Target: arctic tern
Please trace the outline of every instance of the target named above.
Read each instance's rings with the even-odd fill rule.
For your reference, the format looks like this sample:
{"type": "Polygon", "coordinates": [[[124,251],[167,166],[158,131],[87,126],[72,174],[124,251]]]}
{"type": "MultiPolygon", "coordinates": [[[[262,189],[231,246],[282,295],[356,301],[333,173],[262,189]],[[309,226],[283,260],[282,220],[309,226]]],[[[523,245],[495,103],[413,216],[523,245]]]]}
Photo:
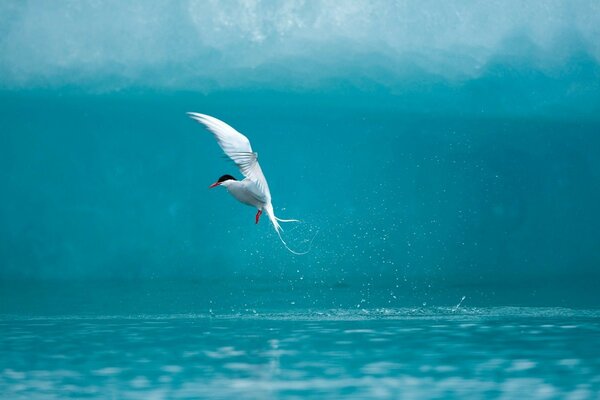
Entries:
{"type": "Polygon", "coordinates": [[[282,243],[291,252],[298,255],[307,254],[308,252],[297,252],[291,249],[284,240],[281,235],[282,228],[279,222],[300,222],[295,219],[284,220],[275,216],[272,204],[271,195],[267,181],[258,162],[258,154],[252,150],[249,139],[229,125],[219,119],[203,114],[188,111],[189,116],[206,127],[213,135],[226,156],[230,158],[237,166],[245,178],[241,181],[230,175],[223,175],[208,188],[224,186],[232,196],[241,203],[257,208],[257,212],[254,223],[258,224],[261,214],[266,213],[282,243]]]}

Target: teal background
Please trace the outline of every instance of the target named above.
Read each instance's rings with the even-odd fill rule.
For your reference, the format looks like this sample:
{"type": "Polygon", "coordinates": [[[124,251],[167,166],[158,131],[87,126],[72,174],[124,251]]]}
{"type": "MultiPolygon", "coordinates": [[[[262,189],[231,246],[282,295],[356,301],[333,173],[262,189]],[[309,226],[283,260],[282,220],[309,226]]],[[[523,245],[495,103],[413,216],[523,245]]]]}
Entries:
{"type": "Polygon", "coordinates": [[[340,4],[325,2],[115,2],[101,3],[3,2],[0,19],[0,278],[3,311],[66,310],[100,310],[80,299],[108,298],[137,310],[164,307],[169,311],[204,309],[215,303],[231,306],[324,306],[453,304],[465,294],[474,305],[598,306],[600,247],[600,85],[599,12],[597,2],[522,3],[518,2],[429,3],[381,1],[340,4]],[[191,110],[219,117],[250,137],[270,184],[276,213],[283,218],[301,218],[305,223],[285,236],[295,246],[318,230],[311,253],[300,258],[284,250],[266,220],[254,226],[254,211],[236,203],[223,191],[206,189],[223,173],[240,174],[223,159],[213,138],[184,114],[191,110]]]}
{"type": "Polygon", "coordinates": [[[600,398],[600,7],[600,1],[278,0],[105,0],[5,0],[0,2],[0,396],[15,400],[80,398],[99,399],[376,399],[577,399],[600,398]],[[285,225],[285,241],[299,251],[314,237],[310,254],[296,257],[285,249],[266,219],[254,225],[255,210],[238,203],[222,189],[207,188],[223,174],[241,175],[223,156],[212,135],[185,115],[191,110],[219,117],[249,137],[270,185],[276,215],[303,221],[285,225]]]}

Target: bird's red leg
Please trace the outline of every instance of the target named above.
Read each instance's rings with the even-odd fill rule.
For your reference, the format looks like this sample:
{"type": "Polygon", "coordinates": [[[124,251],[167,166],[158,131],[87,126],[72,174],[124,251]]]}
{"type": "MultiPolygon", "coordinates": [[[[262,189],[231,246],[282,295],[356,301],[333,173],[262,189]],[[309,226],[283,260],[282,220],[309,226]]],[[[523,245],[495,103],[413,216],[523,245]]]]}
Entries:
{"type": "Polygon", "coordinates": [[[260,216],[261,216],[262,212],[262,210],[258,210],[257,214],[256,215],[255,220],[256,222],[254,223],[258,224],[260,216]]]}

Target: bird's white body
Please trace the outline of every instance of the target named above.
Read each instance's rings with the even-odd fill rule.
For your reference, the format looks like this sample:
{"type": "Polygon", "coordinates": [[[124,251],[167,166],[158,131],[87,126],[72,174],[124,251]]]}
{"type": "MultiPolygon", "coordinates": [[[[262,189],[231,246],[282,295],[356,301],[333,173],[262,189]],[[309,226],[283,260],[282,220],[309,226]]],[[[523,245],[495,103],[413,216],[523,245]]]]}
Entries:
{"type": "Polygon", "coordinates": [[[224,122],[208,115],[190,112],[189,116],[205,126],[214,136],[222,150],[238,167],[246,179],[239,181],[229,175],[221,177],[227,180],[220,180],[211,186],[225,186],[231,195],[240,202],[255,207],[258,211],[256,218],[256,223],[263,211],[266,213],[280,239],[287,249],[295,254],[306,254],[296,252],[289,248],[281,236],[282,229],[279,222],[299,222],[295,220],[285,220],[277,218],[274,214],[269,187],[258,161],[258,155],[252,149],[248,138],[224,122]]]}
{"type": "Polygon", "coordinates": [[[226,187],[228,191],[235,199],[244,204],[254,207],[259,210],[261,210],[267,205],[266,200],[257,186],[252,180],[247,178],[241,181],[232,180],[224,181],[221,185],[226,187]]]}

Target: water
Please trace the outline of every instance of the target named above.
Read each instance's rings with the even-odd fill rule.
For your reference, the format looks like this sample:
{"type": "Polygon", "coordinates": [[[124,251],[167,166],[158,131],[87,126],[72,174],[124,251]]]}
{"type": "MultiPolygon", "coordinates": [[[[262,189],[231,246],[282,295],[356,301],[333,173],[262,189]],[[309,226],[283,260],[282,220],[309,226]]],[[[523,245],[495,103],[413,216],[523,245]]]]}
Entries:
{"type": "Polygon", "coordinates": [[[121,1],[35,2],[4,0],[0,6],[0,398],[303,398],[600,398],[598,337],[600,298],[600,2],[592,0],[454,2],[391,0],[351,1],[121,1]],[[212,136],[185,115],[190,110],[220,117],[250,138],[268,180],[277,216],[302,219],[302,224],[285,226],[284,239],[297,250],[314,237],[311,253],[298,258],[285,250],[266,219],[254,225],[255,210],[236,203],[223,189],[207,189],[220,175],[241,175],[222,155],[212,136]]]}
{"type": "Polygon", "coordinates": [[[111,316],[34,318],[2,318],[0,340],[0,391],[10,399],[82,397],[91,398],[239,398],[246,399],[319,397],[324,398],[528,398],[539,399],[562,398],[577,399],[596,398],[600,393],[600,351],[596,345],[600,339],[600,316],[598,311],[572,310],[556,308],[464,308],[458,309],[417,308],[411,309],[336,310],[229,314],[111,316]]]}

